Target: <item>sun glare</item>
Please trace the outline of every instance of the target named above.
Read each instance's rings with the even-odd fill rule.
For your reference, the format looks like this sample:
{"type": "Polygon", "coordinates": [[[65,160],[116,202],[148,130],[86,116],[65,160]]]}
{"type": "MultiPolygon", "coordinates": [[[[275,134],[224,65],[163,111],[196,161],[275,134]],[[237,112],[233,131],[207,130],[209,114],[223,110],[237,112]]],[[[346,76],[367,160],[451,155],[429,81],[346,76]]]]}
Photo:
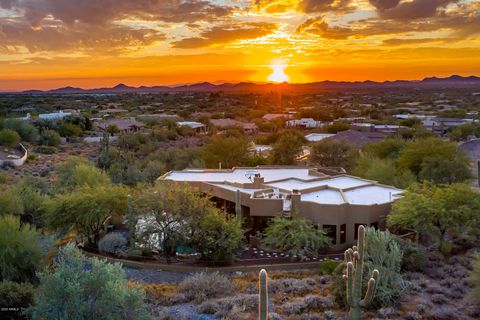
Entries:
{"type": "Polygon", "coordinates": [[[289,76],[285,73],[285,69],[287,66],[287,64],[281,62],[275,61],[270,65],[271,70],[272,68],[272,73],[268,76],[268,80],[270,81],[279,83],[284,82],[288,82],[289,80],[289,76]]]}

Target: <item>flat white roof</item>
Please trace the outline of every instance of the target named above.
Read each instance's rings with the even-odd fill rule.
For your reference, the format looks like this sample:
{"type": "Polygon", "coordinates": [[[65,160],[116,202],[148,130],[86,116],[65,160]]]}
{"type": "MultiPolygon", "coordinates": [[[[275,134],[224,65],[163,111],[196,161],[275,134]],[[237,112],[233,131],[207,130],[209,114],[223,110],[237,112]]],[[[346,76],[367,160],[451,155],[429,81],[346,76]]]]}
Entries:
{"type": "Polygon", "coordinates": [[[361,188],[355,189],[349,191],[345,191],[344,194],[350,204],[368,205],[375,204],[382,204],[391,202],[398,198],[399,194],[403,191],[392,188],[382,186],[374,185],[366,186],[361,188]]]}
{"type": "Polygon", "coordinates": [[[260,189],[243,188],[232,185],[232,183],[248,183],[252,182],[254,174],[258,174],[265,179],[262,188],[274,188],[283,189],[288,191],[299,190],[301,193],[301,200],[306,201],[315,202],[321,204],[342,204],[347,203],[355,205],[369,205],[389,203],[397,199],[403,191],[390,186],[379,185],[374,182],[346,175],[330,177],[326,176],[321,180],[321,176],[309,174],[309,168],[240,168],[232,170],[216,171],[188,169],[181,171],[173,171],[162,179],[166,180],[198,182],[202,182],[231,191],[239,190],[243,193],[252,194],[260,189]],[[307,189],[320,187],[322,186],[328,186],[324,189],[316,190],[309,192],[302,192],[307,189]],[[345,198],[341,197],[343,192],[345,198]]]}
{"type": "Polygon", "coordinates": [[[335,190],[327,189],[323,189],[325,190],[321,190],[301,195],[301,201],[305,201],[314,202],[322,204],[341,204],[345,203],[339,191],[335,190]]]}
{"type": "Polygon", "coordinates": [[[293,177],[306,180],[318,178],[318,176],[309,175],[309,168],[252,168],[250,169],[240,168],[232,171],[213,171],[195,170],[189,169],[181,171],[173,171],[164,179],[168,180],[179,181],[222,182],[227,181],[233,183],[249,183],[253,181],[253,175],[258,172],[263,177],[265,182],[285,179],[293,177]],[[251,180],[247,177],[251,177],[251,180]]]}
{"type": "Polygon", "coordinates": [[[308,141],[313,142],[320,141],[326,138],[328,138],[334,136],[335,136],[335,134],[317,133],[313,133],[306,135],[305,138],[308,141]]]}

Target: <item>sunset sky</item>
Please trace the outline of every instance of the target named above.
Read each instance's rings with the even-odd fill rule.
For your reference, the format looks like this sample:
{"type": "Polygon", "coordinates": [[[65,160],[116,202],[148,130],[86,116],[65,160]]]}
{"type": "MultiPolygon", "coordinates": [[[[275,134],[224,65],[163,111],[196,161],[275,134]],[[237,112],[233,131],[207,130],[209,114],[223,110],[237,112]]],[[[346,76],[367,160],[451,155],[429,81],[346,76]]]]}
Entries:
{"type": "Polygon", "coordinates": [[[131,86],[192,83],[203,81],[217,82],[270,81],[308,82],[326,80],[373,80],[420,79],[427,76],[480,75],[480,0],[229,0],[0,0],[0,91],[30,89],[46,89],[70,85],[88,88],[114,85],[121,82],[131,86]]]}

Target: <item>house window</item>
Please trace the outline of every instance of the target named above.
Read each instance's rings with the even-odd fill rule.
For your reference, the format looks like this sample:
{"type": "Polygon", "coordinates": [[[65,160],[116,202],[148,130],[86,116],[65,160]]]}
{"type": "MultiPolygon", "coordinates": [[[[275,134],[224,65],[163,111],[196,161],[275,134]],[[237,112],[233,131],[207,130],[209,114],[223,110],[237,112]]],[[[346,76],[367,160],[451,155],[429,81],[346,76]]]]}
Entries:
{"type": "Polygon", "coordinates": [[[342,224],[340,227],[340,243],[342,244],[346,242],[346,224],[342,224]]]}
{"type": "Polygon", "coordinates": [[[327,235],[328,236],[332,239],[332,244],[336,244],[336,240],[337,226],[335,225],[323,225],[323,228],[327,235]]]}
{"type": "Polygon", "coordinates": [[[354,227],[354,239],[357,240],[358,238],[358,230],[359,226],[364,225],[362,226],[367,226],[364,224],[355,224],[354,227]]]}
{"type": "Polygon", "coordinates": [[[375,228],[373,229],[378,229],[378,222],[373,222],[375,223],[371,223],[370,226],[371,227],[375,228]]]}

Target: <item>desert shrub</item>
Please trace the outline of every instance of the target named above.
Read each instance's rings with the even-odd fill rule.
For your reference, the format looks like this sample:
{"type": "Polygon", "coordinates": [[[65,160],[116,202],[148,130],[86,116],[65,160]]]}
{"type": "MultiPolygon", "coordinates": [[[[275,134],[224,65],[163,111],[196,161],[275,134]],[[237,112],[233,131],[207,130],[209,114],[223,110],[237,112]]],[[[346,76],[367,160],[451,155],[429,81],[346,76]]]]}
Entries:
{"type": "Polygon", "coordinates": [[[59,134],[64,137],[74,137],[78,136],[82,133],[82,129],[78,126],[70,123],[65,123],[60,126],[59,125],[58,132],[59,134]]]}
{"type": "Polygon", "coordinates": [[[41,249],[37,242],[39,234],[35,229],[28,224],[21,225],[19,217],[9,216],[0,216],[0,280],[23,281],[32,281],[35,277],[35,272],[41,262],[41,249]]]}
{"type": "Polygon", "coordinates": [[[0,145],[8,147],[12,147],[20,142],[20,137],[18,133],[12,130],[8,129],[4,129],[0,130],[0,145]]]}
{"type": "Polygon", "coordinates": [[[42,132],[40,140],[43,145],[50,146],[57,146],[61,143],[61,139],[59,134],[56,131],[52,130],[46,130],[42,132]]]}
{"type": "Polygon", "coordinates": [[[4,128],[12,130],[17,132],[20,136],[22,140],[32,142],[36,141],[38,137],[38,131],[34,125],[28,122],[22,120],[16,119],[9,119],[5,121],[4,122],[4,128]]]}
{"type": "Polygon", "coordinates": [[[38,146],[33,150],[37,153],[42,154],[53,154],[58,150],[54,147],[52,146],[48,146],[42,145],[44,146],[38,146]]]}
{"type": "Polygon", "coordinates": [[[127,240],[122,234],[115,232],[114,232],[106,234],[99,242],[98,245],[100,251],[106,253],[115,254],[125,249],[127,245],[127,240]]]}
{"type": "Polygon", "coordinates": [[[214,301],[212,300],[203,302],[202,304],[198,306],[197,311],[201,313],[212,314],[221,319],[230,319],[232,314],[240,311],[243,313],[257,313],[258,303],[258,294],[243,294],[230,297],[222,298],[214,301]]]}
{"type": "Polygon", "coordinates": [[[294,314],[298,315],[313,311],[317,312],[321,312],[325,311],[333,306],[333,297],[329,296],[325,297],[317,295],[307,295],[309,296],[301,297],[296,299],[291,302],[287,303],[282,306],[285,314],[290,315],[294,314]]]}
{"type": "Polygon", "coordinates": [[[335,301],[341,306],[345,306],[346,304],[346,298],[345,294],[346,290],[346,282],[343,278],[345,271],[346,266],[345,262],[340,262],[332,274],[332,292],[335,298],[335,301]]]}
{"type": "Polygon", "coordinates": [[[68,245],[60,251],[54,269],[47,269],[39,274],[40,281],[39,292],[35,299],[35,304],[30,310],[33,319],[151,319],[145,308],[143,301],[145,297],[144,291],[139,287],[128,282],[120,264],[111,264],[101,259],[85,257],[81,252],[72,245],[68,245]]]}
{"type": "Polygon", "coordinates": [[[283,293],[299,295],[305,294],[314,290],[317,286],[316,281],[311,278],[298,279],[286,278],[276,279],[270,280],[268,286],[269,290],[272,294],[283,293]]]}
{"type": "Polygon", "coordinates": [[[319,273],[322,275],[330,275],[334,272],[337,267],[339,263],[336,261],[329,259],[326,260],[321,262],[320,261],[319,269],[319,273]]]}
{"type": "Polygon", "coordinates": [[[280,217],[274,217],[265,230],[265,236],[262,241],[262,244],[268,247],[279,249],[299,258],[310,257],[317,257],[320,250],[326,248],[331,244],[331,240],[322,229],[317,229],[311,222],[298,218],[287,219],[280,217]]]}
{"type": "Polygon", "coordinates": [[[403,254],[402,259],[401,266],[401,270],[403,271],[420,272],[424,271],[428,261],[428,256],[426,251],[424,248],[417,244],[408,240],[404,240],[397,237],[397,241],[403,254]]]}
{"type": "Polygon", "coordinates": [[[194,300],[199,303],[212,298],[220,296],[227,296],[233,294],[236,288],[235,285],[224,275],[217,272],[213,273],[198,273],[182,281],[179,286],[179,292],[184,294],[189,300],[194,300]]]}
{"type": "Polygon", "coordinates": [[[0,216],[5,215],[11,215],[18,216],[22,215],[24,211],[24,207],[21,199],[19,195],[14,188],[0,188],[0,216]]]}
{"type": "Polygon", "coordinates": [[[32,305],[34,297],[34,288],[32,284],[24,282],[22,283],[18,283],[10,281],[4,281],[0,283],[0,309],[4,307],[7,308],[19,308],[20,310],[16,310],[11,312],[6,311],[2,311],[2,319],[19,319],[20,314],[21,314],[21,309],[26,308],[32,305]]]}

